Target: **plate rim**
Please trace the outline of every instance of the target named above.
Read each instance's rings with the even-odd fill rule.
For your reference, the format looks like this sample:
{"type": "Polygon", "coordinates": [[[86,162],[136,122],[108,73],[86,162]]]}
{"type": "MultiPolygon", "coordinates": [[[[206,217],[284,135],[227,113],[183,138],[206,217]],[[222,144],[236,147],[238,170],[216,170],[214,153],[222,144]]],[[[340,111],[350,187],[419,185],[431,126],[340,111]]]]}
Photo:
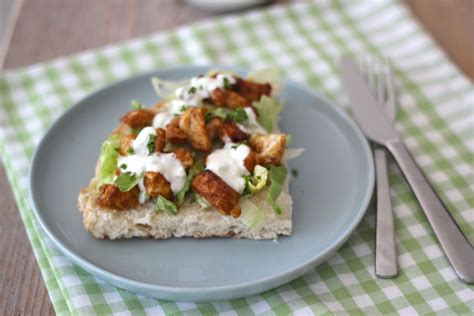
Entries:
{"type": "Polygon", "coordinates": [[[292,83],[314,97],[322,100],[325,106],[332,109],[347,124],[352,128],[362,145],[363,152],[367,159],[368,167],[368,183],[363,201],[357,211],[357,215],[351,222],[346,231],[321,252],[297,266],[280,273],[256,280],[229,285],[205,287],[185,287],[162,285],[138,281],[109,271],[89,261],[70,249],[50,230],[37,206],[32,186],[40,150],[46,140],[59,124],[70,116],[79,107],[86,106],[88,100],[97,94],[114,86],[146,76],[151,76],[161,72],[181,71],[187,69],[191,70],[200,68],[215,69],[227,69],[248,72],[250,68],[232,65],[212,64],[185,65],[170,67],[158,68],[116,80],[92,90],[75,102],[54,121],[42,137],[33,154],[28,176],[28,195],[33,212],[45,233],[60,250],[64,254],[75,263],[91,273],[108,280],[149,291],[179,294],[198,294],[233,290],[233,291],[271,284],[281,284],[289,282],[288,277],[295,279],[296,275],[318,265],[330,255],[336,252],[352,234],[361,221],[367,210],[373,194],[375,183],[375,173],[372,152],[368,141],[352,118],[338,105],[304,83],[283,76],[283,86],[288,83],[292,83]]]}

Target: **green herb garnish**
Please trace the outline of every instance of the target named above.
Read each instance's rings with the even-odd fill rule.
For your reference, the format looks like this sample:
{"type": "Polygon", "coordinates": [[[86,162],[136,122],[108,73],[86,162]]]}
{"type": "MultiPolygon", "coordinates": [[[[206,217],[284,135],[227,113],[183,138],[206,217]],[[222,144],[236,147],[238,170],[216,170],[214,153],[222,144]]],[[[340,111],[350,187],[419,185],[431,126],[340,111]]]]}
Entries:
{"type": "Polygon", "coordinates": [[[120,165],[121,170],[122,169],[126,169],[127,168],[127,164],[124,163],[120,165]]]}
{"type": "Polygon", "coordinates": [[[245,110],[241,108],[239,108],[227,114],[226,119],[235,121],[239,123],[244,123],[248,120],[248,116],[245,110]]]}
{"type": "Polygon", "coordinates": [[[229,87],[230,89],[230,83],[228,78],[226,77],[223,78],[224,88],[228,89],[229,87]]]}
{"type": "Polygon", "coordinates": [[[133,148],[131,147],[129,147],[127,151],[128,154],[131,155],[135,154],[135,152],[133,148]]]}
{"type": "Polygon", "coordinates": [[[140,102],[136,100],[132,100],[131,105],[132,109],[134,110],[138,110],[144,108],[144,106],[140,102]]]}
{"type": "Polygon", "coordinates": [[[155,143],[155,135],[149,134],[149,138],[147,143],[147,147],[150,155],[154,152],[156,148],[155,143]]]}
{"type": "Polygon", "coordinates": [[[189,94],[193,94],[196,93],[197,90],[196,87],[193,86],[189,88],[188,91],[189,94]]]}

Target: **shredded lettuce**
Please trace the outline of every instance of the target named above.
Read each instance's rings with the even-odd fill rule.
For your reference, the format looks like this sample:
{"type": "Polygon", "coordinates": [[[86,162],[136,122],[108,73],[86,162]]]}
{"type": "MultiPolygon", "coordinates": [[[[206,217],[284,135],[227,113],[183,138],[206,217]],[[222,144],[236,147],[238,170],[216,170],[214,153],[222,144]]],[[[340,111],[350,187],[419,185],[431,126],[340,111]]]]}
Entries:
{"type": "Polygon", "coordinates": [[[304,151],[306,149],[302,148],[288,148],[285,150],[284,159],[286,161],[296,158],[301,155],[304,151]]]}
{"type": "Polygon", "coordinates": [[[280,94],[282,86],[281,73],[280,69],[276,67],[266,67],[258,69],[251,71],[248,75],[248,79],[260,83],[269,83],[272,87],[272,96],[276,96],[280,94]]]}
{"type": "Polygon", "coordinates": [[[176,196],[175,200],[178,207],[181,207],[184,203],[184,199],[186,194],[189,190],[193,179],[198,174],[204,169],[204,165],[203,160],[198,160],[189,171],[182,189],[177,193],[176,192],[176,196]]]}
{"type": "Polygon", "coordinates": [[[196,193],[195,196],[195,200],[201,208],[201,210],[203,210],[209,208],[211,206],[207,200],[203,197],[200,195],[196,193]]]}
{"type": "Polygon", "coordinates": [[[282,103],[266,96],[262,96],[258,102],[254,102],[253,105],[257,110],[259,114],[258,118],[258,122],[267,132],[271,133],[277,125],[278,115],[282,108],[282,103]]]}
{"type": "Polygon", "coordinates": [[[155,211],[166,211],[174,215],[175,215],[178,213],[178,209],[176,205],[172,202],[168,200],[160,195],[157,199],[155,211]]]}
{"type": "Polygon", "coordinates": [[[115,175],[115,170],[117,166],[118,158],[118,149],[120,144],[121,134],[117,133],[113,133],[102,145],[101,152],[99,158],[99,184],[109,184],[113,183],[115,175]]]}
{"type": "Polygon", "coordinates": [[[129,191],[136,185],[137,185],[141,177],[132,174],[126,173],[122,173],[115,179],[114,184],[118,187],[120,191],[125,192],[129,191]]]}
{"type": "Polygon", "coordinates": [[[276,201],[280,194],[283,189],[284,182],[288,173],[287,169],[284,165],[276,166],[271,165],[269,172],[269,178],[271,183],[267,198],[267,200],[278,215],[282,213],[281,207],[276,203],[276,201]]]}
{"type": "Polygon", "coordinates": [[[173,81],[169,81],[163,80],[157,77],[153,77],[151,80],[152,86],[153,86],[155,91],[158,95],[160,97],[163,99],[167,99],[168,100],[174,98],[174,94],[176,89],[183,86],[188,86],[189,84],[189,80],[173,81]]]}
{"type": "Polygon", "coordinates": [[[247,198],[242,198],[240,201],[241,212],[240,219],[254,232],[258,231],[262,226],[265,222],[265,215],[263,211],[255,204],[247,198]]]}
{"type": "Polygon", "coordinates": [[[253,172],[253,175],[245,178],[246,180],[246,187],[250,193],[255,193],[263,189],[266,185],[267,180],[268,176],[268,170],[262,166],[260,165],[256,165],[253,172]]]}

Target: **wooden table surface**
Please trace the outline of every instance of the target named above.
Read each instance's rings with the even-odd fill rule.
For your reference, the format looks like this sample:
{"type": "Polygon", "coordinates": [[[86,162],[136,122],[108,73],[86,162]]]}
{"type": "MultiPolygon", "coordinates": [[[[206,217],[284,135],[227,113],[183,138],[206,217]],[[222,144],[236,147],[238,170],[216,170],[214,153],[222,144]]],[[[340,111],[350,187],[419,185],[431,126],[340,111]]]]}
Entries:
{"type": "MultiPolygon", "coordinates": [[[[62,55],[66,55],[162,30],[171,29],[175,26],[218,15],[195,9],[180,1],[169,0],[151,1],[127,0],[23,0],[19,7],[19,13],[14,23],[11,40],[7,49],[4,68],[9,69],[43,61],[62,55]]],[[[3,167],[0,162],[0,203],[1,207],[0,236],[0,315],[12,315],[55,314],[30,245],[3,167]]],[[[474,1],[470,0],[406,0],[413,13],[466,74],[474,81],[474,1]]]]}

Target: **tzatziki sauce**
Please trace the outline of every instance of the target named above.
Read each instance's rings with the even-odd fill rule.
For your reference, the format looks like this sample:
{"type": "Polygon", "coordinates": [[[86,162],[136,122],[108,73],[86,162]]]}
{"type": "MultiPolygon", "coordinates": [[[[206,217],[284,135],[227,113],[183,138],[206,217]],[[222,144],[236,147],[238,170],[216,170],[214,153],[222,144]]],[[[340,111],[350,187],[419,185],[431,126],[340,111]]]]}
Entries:
{"type": "Polygon", "coordinates": [[[230,142],[227,142],[222,149],[217,149],[207,157],[206,169],[211,171],[217,175],[236,191],[242,193],[245,187],[245,181],[242,175],[248,175],[250,174],[244,164],[244,162],[250,152],[250,148],[244,144],[238,144],[230,142]]]}

